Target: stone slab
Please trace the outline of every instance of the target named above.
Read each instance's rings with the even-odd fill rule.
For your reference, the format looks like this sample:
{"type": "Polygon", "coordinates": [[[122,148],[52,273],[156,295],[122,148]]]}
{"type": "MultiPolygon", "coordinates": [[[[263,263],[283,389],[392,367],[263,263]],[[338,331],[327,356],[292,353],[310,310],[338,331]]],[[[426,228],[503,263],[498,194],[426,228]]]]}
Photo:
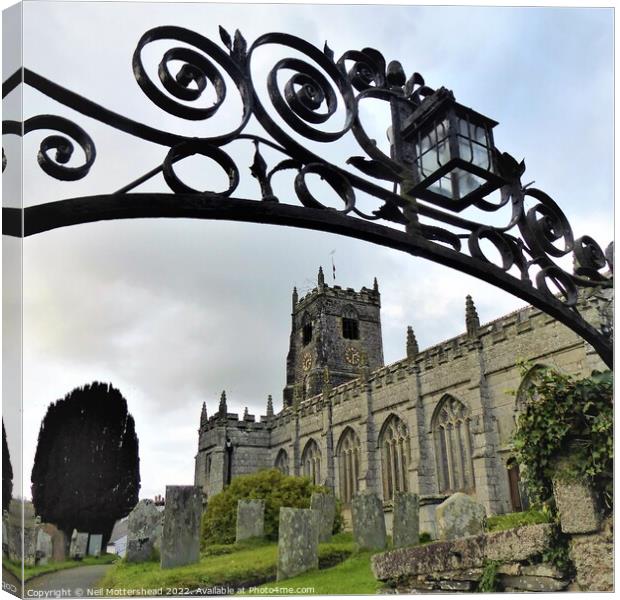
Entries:
{"type": "Polygon", "coordinates": [[[436,507],[436,514],[439,540],[448,540],[480,534],[484,532],[486,520],[486,513],[485,508],[470,496],[461,492],[457,492],[436,507]]]}
{"type": "Polygon", "coordinates": [[[319,511],[319,541],[322,543],[328,542],[332,536],[334,521],[336,513],[336,500],[334,495],[314,492],[311,497],[310,508],[319,511]]]}
{"type": "Polygon", "coordinates": [[[40,527],[37,533],[36,548],[36,561],[38,565],[47,565],[52,558],[52,537],[40,527]]]}
{"type": "Polygon", "coordinates": [[[600,514],[597,501],[590,487],[580,482],[568,482],[553,480],[553,493],[560,519],[560,525],[563,532],[571,534],[590,533],[598,531],[600,524],[600,514]]]}
{"type": "Polygon", "coordinates": [[[419,544],[419,498],[417,494],[405,492],[396,492],[394,498],[392,535],[394,548],[410,546],[415,546],[419,544]]]}
{"type": "Polygon", "coordinates": [[[365,492],[356,495],[353,499],[351,504],[352,510],[352,517],[353,533],[355,541],[360,549],[383,550],[386,546],[386,533],[385,520],[382,502],[376,494],[365,492]]]}
{"type": "Polygon", "coordinates": [[[319,519],[318,511],[311,509],[298,509],[281,506],[279,516],[278,559],[277,580],[285,579],[313,569],[318,569],[319,519]]]}
{"type": "Polygon", "coordinates": [[[101,556],[103,538],[102,534],[90,534],[89,538],[88,547],[88,556],[101,556]]]}
{"type": "Polygon", "coordinates": [[[202,489],[197,486],[167,486],[163,524],[160,565],[162,569],[177,567],[198,562],[200,558],[200,528],[202,512],[202,489]]]}
{"type": "Polygon", "coordinates": [[[163,511],[158,510],[156,505],[151,499],[144,499],[137,504],[128,516],[126,553],[125,558],[127,562],[145,562],[154,559],[160,549],[163,524],[163,511]]]}
{"type": "Polygon", "coordinates": [[[382,581],[405,579],[412,577],[450,571],[483,568],[486,560],[495,560],[508,563],[527,560],[539,555],[550,546],[552,528],[551,524],[536,524],[513,529],[446,541],[437,542],[420,546],[396,549],[373,556],[371,560],[372,569],[376,578],[382,581]]]}
{"type": "Polygon", "coordinates": [[[79,532],[74,528],[71,538],[69,553],[70,559],[75,560],[79,560],[83,559],[86,555],[88,546],[88,533],[79,532]]]}
{"type": "Polygon", "coordinates": [[[557,592],[566,588],[569,582],[548,577],[536,576],[501,576],[500,581],[503,587],[511,588],[522,591],[545,592],[557,592]]]}
{"type": "Polygon", "coordinates": [[[603,521],[600,532],[595,534],[574,535],[569,543],[569,555],[575,566],[576,574],[576,581],[581,591],[604,592],[613,591],[614,575],[613,523],[611,518],[603,521]]]}
{"type": "Polygon", "coordinates": [[[265,500],[257,499],[240,499],[237,506],[236,543],[251,538],[260,538],[264,536],[264,524],[265,500]]]}

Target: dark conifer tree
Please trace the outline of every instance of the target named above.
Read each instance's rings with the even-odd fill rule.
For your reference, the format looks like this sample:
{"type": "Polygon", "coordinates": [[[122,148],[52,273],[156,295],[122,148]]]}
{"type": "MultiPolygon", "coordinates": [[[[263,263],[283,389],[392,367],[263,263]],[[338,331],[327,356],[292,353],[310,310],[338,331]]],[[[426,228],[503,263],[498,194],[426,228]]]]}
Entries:
{"type": "Polygon", "coordinates": [[[4,423],[2,420],[2,507],[4,510],[8,510],[10,501],[12,497],[13,481],[13,473],[9,450],[8,447],[4,423]]]}
{"type": "Polygon", "coordinates": [[[108,384],[96,382],[71,391],[65,398],[50,404],[41,425],[32,474],[32,495],[36,513],[45,522],[52,522],[70,535],[74,527],[79,531],[103,534],[105,545],[116,520],[128,514],[137,503],[140,484],[138,444],[133,417],[128,413],[127,402],[118,390],[108,384]]]}

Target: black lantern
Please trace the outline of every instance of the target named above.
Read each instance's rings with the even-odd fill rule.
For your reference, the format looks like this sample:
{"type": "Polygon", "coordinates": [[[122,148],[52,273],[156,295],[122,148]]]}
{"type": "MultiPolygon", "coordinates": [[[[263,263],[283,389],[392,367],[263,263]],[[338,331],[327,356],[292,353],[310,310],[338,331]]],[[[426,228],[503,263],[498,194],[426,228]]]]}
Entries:
{"type": "Polygon", "coordinates": [[[403,192],[455,211],[461,211],[477,199],[500,187],[505,181],[499,176],[493,140],[492,129],[497,122],[456,102],[453,93],[443,87],[424,100],[405,122],[402,131],[403,140],[412,147],[414,155],[412,185],[403,192]]]}

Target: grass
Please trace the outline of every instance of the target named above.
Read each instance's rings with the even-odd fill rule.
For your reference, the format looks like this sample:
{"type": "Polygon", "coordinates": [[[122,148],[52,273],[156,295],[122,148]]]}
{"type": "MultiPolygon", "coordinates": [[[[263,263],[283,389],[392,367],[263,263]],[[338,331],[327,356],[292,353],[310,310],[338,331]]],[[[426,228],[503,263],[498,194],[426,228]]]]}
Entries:
{"type": "Polygon", "coordinates": [[[301,594],[305,595],[352,594],[376,594],[382,584],[374,578],[371,569],[370,560],[373,553],[366,551],[355,553],[341,563],[331,568],[307,572],[292,578],[251,588],[246,591],[244,595],[290,595],[301,594]]]}
{"type": "MultiPolygon", "coordinates": [[[[88,556],[79,562],[74,560],[58,562],[50,562],[46,565],[39,565],[32,567],[24,567],[24,580],[27,581],[37,576],[62,570],[74,568],[82,566],[93,565],[111,564],[118,560],[118,556],[113,554],[104,554],[99,557],[88,556]]],[[[21,565],[3,558],[2,565],[20,580],[22,576],[21,565]]]]}
{"type": "Polygon", "coordinates": [[[489,532],[506,530],[526,525],[530,525],[550,522],[551,518],[549,514],[539,510],[531,509],[525,512],[510,513],[492,516],[487,519],[487,529],[489,532]]]}
{"type": "MultiPolygon", "coordinates": [[[[105,588],[140,589],[156,589],[163,588],[163,594],[168,590],[179,592],[201,588],[211,588],[218,586],[236,588],[275,580],[277,571],[277,543],[253,540],[240,544],[232,545],[228,547],[220,545],[207,547],[202,555],[199,563],[171,569],[161,570],[158,561],[130,565],[123,560],[107,573],[101,582],[101,586],[105,588]]],[[[332,565],[351,555],[355,548],[350,534],[338,534],[328,543],[319,545],[319,563],[324,567],[332,565]]]]}

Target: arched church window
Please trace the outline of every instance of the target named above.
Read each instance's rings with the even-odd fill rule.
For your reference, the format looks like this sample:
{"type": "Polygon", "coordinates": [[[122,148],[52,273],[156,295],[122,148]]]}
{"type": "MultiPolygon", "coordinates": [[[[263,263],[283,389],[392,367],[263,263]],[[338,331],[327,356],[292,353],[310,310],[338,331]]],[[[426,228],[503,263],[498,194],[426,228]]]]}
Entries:
{"type": "Polygon", "coordinates": [[[536,364],[527,371],[522,380],[516,393],[515,406],[515,411],[519,412],[523,411],[527,403],[531,401],[535,401],[537,397],[536,386],[540,381],[542,373],[551,367],[549,367],[543,364],[536,364]]]}
{"type": "Polygon", "coordinates": [[[351,306],[347,306],[343,309],[342,320],[342,334],[345,339],[359,339],[359,318],[356,310],[351,306]]]}
{"type": "Polygon", "coordinates": [[[279,470],[282,474],[287,475],[289,474],[289,461],[287,452],[281,448],[277,455],[275,463],[275,468],[279,470]]]}
{"type": "Polygon", "coordinates": [[[313,328],[310,316],[306,312],[302,319],[302,340],[304,347],[312,341],[313,328]]]}
{"type": "Polygon", "coordinates": [[[410,440],[407,426],[397,415],[391,415],[384,424],[379,439],[379,446],[381,453],[381,460],[383,484],[383,497],[384,501],[393,499],[395,492],[408,491],[408,481],[407,472],[410,456],[410,440]]]}
{"type": "Polygon", "coordinates": [[[432,423],[439,488],[440,492],[471,491],[475,486],[472,454],[473,440],[470,427],[470,411],[461,401],[447,394],[440,401],[436,409],[432,423]]]}
{"type": "Polygon", "coordinates": [[[352,428],[347,427],[341,436],[337,446],[336,457],[338,466],[339,486],[339,496],[343,503],[350,503],[353,497],[359,490],[359,485],[358,481],[360,468],[360,439],[352,428]]]}
{"type": "Polygon", "coordinates": [[[302,453],[302,471],[303,475],[309,478],[313,484],[320,485],[321,479],[321,452],[317,443],[311,438],[307,443],[302,453]]]}

